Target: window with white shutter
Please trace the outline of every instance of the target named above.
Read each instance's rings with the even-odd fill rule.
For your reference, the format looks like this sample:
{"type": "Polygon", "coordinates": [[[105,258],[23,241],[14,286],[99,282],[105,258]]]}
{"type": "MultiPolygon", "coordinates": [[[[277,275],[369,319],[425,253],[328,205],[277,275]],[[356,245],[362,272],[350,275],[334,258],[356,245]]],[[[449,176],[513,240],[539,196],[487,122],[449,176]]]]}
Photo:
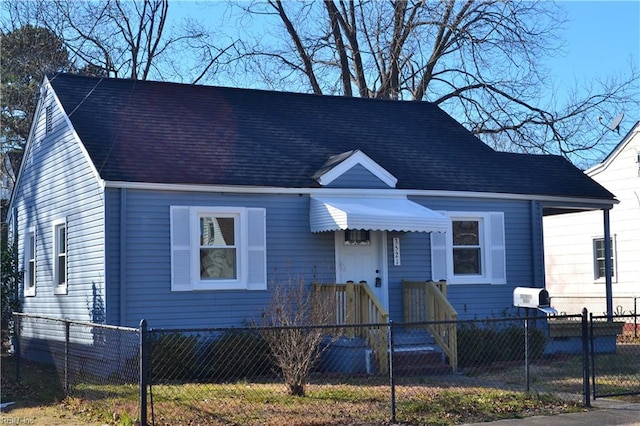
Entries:
{"type": "Polygon", "coordinates": [[[171,254],[172,276],[171,287],[173,291],[218,290],[266,290],[266,221],[265,209],[259,208],[172,206],[171,206],[171,254]]]}
{"type": "Polygon", "coordinates": [[[450,284],[506,284],[506,274],[504,224],[504,214],[500,212],[441,212],[451,219],[448,233],[431,233],[431,259],[432,279],[436,281],[445,279],[450,284]]]}

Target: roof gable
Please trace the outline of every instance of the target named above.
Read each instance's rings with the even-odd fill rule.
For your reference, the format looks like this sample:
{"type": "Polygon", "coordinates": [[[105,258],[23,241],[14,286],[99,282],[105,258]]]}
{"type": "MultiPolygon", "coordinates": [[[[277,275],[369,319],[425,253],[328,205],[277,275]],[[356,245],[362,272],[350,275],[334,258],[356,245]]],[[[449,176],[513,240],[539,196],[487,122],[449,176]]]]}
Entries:
{"type": "Polygon", "coordinates": [[[101,178],[111,182],[289,188],[316,188],[321,186],[314,177],[330,178],[332,173],[344,173],[344,167],[354,161],[390,183],[396,178],[395,188],[409,190],[454,191],[584,197],[612,199],[612,195],[561,157],[501,153],[494,151],[433,103],[309,95],[305,94],[79,76],[58,73],[50,78],[51,84],[101,178]],[[326,161],[337,153],[353,153],[337,160],[332,168],[326,161]],[[570,179],[574,185],[569,186],[556,179],[570,179]]]}
{"type": "Polygon", "coordinates": [[[332,156],[329,159],[313,177],[320,185],[327,186],[343,175],[357,166],[361,166],[382,182],[389,187],[394,188],[397,182],[396,178],[373,160],[361,151],[358,149],[332,156]]]}
{"type": "Polygon", "coordinates": [[[602,162],[595,165],[585,171],[588,176],[593,176],[605,170],[613,164],[627,148],[634,143],[638,144],[635,159],[640,169],[640,141],[640,122],[638,120],[630,130],[605,158],[602,162]]]}

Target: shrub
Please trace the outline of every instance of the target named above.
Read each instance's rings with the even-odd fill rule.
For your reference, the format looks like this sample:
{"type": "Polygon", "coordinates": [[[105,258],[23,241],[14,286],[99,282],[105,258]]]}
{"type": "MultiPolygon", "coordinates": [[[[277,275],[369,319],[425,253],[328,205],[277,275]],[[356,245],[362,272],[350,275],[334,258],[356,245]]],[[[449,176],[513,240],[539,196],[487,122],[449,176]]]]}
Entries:
{"type": "Polygon", "coordinates": [[[228,331],[210,343],[204,353],[206,368],[206,376],[201,378],[217,380],[236,380],[268,375],[273,373],[276,369],[268,344],[258,332],[250,330],[228,331]]]}
{"type": "Polygon", "coordinates": [[[196,348],[198,341],[198,337],[194,335],[187,335],[178,332],[156,335],[149,339],[150,347],[150,361],[151,365],[150,378],[153,384],[162,381],[179,381],[191,378],[192,367],[196,359],[196,348]]]}
{"type": "Polygon", "coordinates": [[[306,285],[303,280],[295,281],[276,283],[272,286],[271,301],[263,315],[263,320],[265,325],[272,328],[261,329],[261,335],[267,343],[291,395],[296,396],[305,396],[305,390],[308,378],[319,359],[322,352],[328,346],[322,346],[325,336],[325,330],[319,327],[312,327],[318,325],[329,324],[335,317],[335,306],[330,298],[323,297],[319,291],[306,285]]]}
{"type": "MultiPolygon", "coordinates": [[[[486,365],[496,362],[524,360],[525,350],[524,327],[512,326],[501,328],[496,323],[485,326],[480,326],[476,323],[468,324],[464,323],[458,326],[457,334],[458,344],[458,359],[460,367],[466,367],[486,365]]],[[[546,343],[546,339],[543,331],[537,328],[529,327],[529,359],[536,359],[542,357],[546,343]]]]}
{"type": "Polygon", "coordinates": [[[17,256],[16,258],[17,248],[13,245],[7,245],[1,248],[0,263],[1,287],[1,326],[2,330],[9,330],[12,320],[12,312],[20,310],[20,301],[17,295],[17,290],[22,281],[22,272],[16,272],[17,264],[17,256]]]}

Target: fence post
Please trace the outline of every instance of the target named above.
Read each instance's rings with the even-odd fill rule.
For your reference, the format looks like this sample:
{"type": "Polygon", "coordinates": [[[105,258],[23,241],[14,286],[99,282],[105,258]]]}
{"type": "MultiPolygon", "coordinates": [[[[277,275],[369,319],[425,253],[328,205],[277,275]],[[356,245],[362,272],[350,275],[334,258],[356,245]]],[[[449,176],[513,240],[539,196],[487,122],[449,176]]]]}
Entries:
{"type": "Polygon", "coordinates": [[[525,365],[526,387],[526,393],[530,392],[530,371],[529,348],[529,308],[525,308],[524,333],[524,351],[525,365]]]}
{"type": "Polygon", "coordinates": [[[70,340],[70,321],[67,319],[64,320],[65,326],[65,337],[64,360],[64,388],[65,396],[69,397],[69,362],[70,340]]]}
{"type": "Polygon", "coordinates": [[[140,426],[147,426],[147,377],[148,370],[147,359],[147,323],[145,319],[142,319],[140,323],[139,332],[139,357],[140,405],[140,426]]]}
{"type": "Polygon", "coordinates": [[[389,368],[390,390],[391,406],[391,423],[394,424],[396,423],[396,411],[395,388],[395,380],[393,366],[394,352],[393,329],[393,321],[389,319],[388,324],[388,346],[389,354],[388,358],[389,368]]]}
{"type": "Polygon", "coordinates": [[[590,388],[589,381],[590,373],[589,359],[590,355],[589,350],[589,336],[588,315],[588,311],[586,307],[582,311],[582,334],[583,356],[583,388],[584,404],[587,408],[591,406],[590,399],[590,388]]]}
{"type": "Polygon", "coordinates": [[[637,339],[638,337],[638,321],[637,323],[638,318],[637,305],[637,301],[638,297],[634,297],[634,338],[637,339]]]}

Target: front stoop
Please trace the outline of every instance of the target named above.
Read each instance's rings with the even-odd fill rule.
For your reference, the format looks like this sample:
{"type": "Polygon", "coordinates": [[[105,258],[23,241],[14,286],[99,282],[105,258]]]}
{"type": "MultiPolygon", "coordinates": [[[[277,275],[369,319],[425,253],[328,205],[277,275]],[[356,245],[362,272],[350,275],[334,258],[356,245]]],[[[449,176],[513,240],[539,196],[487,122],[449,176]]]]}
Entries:
{"type": "Polygon", "coordinates": [[[452,372],[450,365],[446,363],[445,354],[436,346],[428,346],[426,347],[418,347],[396,348],[393,355],[393,369],[394,375],[401,376],[431,375],[442,374],[448,374],[452,372]]]}
{"type": "Polygon", "coordinates": [[[430,375],[439,374],[447,374],[453,372],[450,366],[447,362],[445,354],[429,333],[422,328],[407,328],[394,335],[394,343],[393,366],[394,374],[400,376],[430,375]]]}

